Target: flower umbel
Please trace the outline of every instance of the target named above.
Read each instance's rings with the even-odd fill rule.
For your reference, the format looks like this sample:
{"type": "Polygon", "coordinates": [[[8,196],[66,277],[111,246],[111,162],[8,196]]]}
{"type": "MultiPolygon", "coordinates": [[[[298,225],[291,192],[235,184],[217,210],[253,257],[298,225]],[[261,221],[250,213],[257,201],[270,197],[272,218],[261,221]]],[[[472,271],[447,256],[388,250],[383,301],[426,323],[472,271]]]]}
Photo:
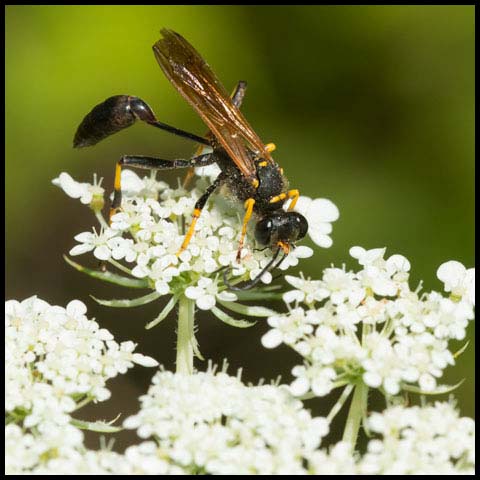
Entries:
{"type": "Polygon", "coordinates": [[[421,475],[445,475],[474,474],[475,452],[475,423],[473,419],[465,417],[461,418],[455,408],[449,403],[437,402],[431,406],[405,408],[401,406],[393,406],[381,413],[373,413],[366,422],[371,432],[382,437],[370,440],[366,453],[358,465],[360,474],[406,475],[410,474],[421,475]]]}
{"type": "MultiPolygon", "coordinates": [[[[216,373],[215,368],[209,368],[207,372],[198,372],[191,375],[180,375],[165,371],[157,373],[147,394],[141,397],[141,410],[125,420],[124,427],[136,429],[139,436],[144,439],[156,438],[164,459],[181,467],[185,474],[306,474],[305,465],[312,452],[316,450],[329,430],[327,421],[321,417],[312,418],[308,411],[302,408],[301,402],[291,396],[285,387],[272,385],[245,386],[238,377],[229,376],[224,371],[216,373]]],[[[159,450],[153,450],[151,455],[158,458],[159,450]]]]}
{"type": "MultiPolygon", "coordinates": [[[[199,178],[193,190],[187,192],[182,186],[172,190],[166,183],[157,181],[154,174],[141,179],[132,171],[122,170],[122,186],[123,194],[121,211],[112,216],[110,227],[98,216],[102,229],[79,233],[75,238],[79,243],[70,250],[70,255],[75,256],[92,251],[95,258],[108,262],[113,268],[129,275],[131,284],[136,281],[155,290],[158,296],[150,295],[145,300],[151,301],[163,295],[173,295],[174,303],[169,305],[170,310],[182,295],[194,300],[199,309],[210,310],[223,320],[229,316],[223,310],[218,314],[220,300],[222,308],[230,308],[238,312],[237,301],[242,300],[228,291],[229,285],[237,285],[256,278],[273,257],[269,249],[258,250],[252,235],[247,235],[247,242],[242,251],[240,263],[236,259],[243,214],[240,206],[233,204],[219,195],[203,209],[188,247],[177,257],[196,202],[207,187],[206,177],[199,178]],[[224,284],[224,273],[228,283],[224,284]]],[[[332,232],[330,223],[338,218],[338,211],[331,201],[321,199],[317,201],[301,197],[298,203],[313,220],[312,228],[323,225],[322,236],[332,232]],[[309,211],[305,205],[317,202],[309,211]],[[319,221],[314,216],[324,215],[319,221]]],[[[292,250],[279,267],[283,270],[298,264],[299,259],[311,256],[313,252],[309,247],[301,246],[292,250]]],[[[71,196],[72,183],[74,194],[78,196],[77,190],[88,191],[87,184],[78,184],[67,174],[62,174],[55,182],[71,196]]],[[[272,281],[271,272],[265,272],[260,280],[266,285],[272,281]]],[[[321,243],[324,247],[331,245],[331,240],[323,237],[321,243]]],[[[136,306],[142,300],[134,299],[136,306]]],[[[115,281],[111,274],[108,281],[115,281]]],[[[127,306],[129,300],[125,300],[123,306],[127,306]]]]}
{"type": "Polygon", "coordinates": [[[11,299],[5,303],[6,343],[5,362],[6,419],[7,473],[18,473],[48,471],[55,472],[55,462],[67,463],[85,451],[83,444],[83,433],[77,427],[78,422],[72,416],[80,407],[91,401],[104,401],[110,397],[110,392],[106,386],[107,380],[127,371],[134,363],[151,367],[159,365],[154,359],[134,352],[135,344],[129,341],[118,344],[108,330],[102,328],[94,321],[87,318],[85,305],[77,300],[71,301],[66,307],[52,306],[37,297],[32,297],[20,302],[11,299]]]}
{"type": "Polygon", "coordinates": [[[320,281],[286,276],[286,281],[296,288],[283,295],[289,309],[287,314],[272,316],[267,321],[273,328],[261,340],[265,347],[273,348],[284,342],[295,350],[304,358],[304,364],[294,368],[292,372],[296,378],[291,387],[294,393],[301,396],[310,392],[318,396],[326,395],[333,389],[359,379],[369,387],[379,388],[387,395],[397,395],[402,388],[408,390],[413,388],[430,393],[438,389],[438,380],[447,366],[454,364],[454,356],[448,348],[448,341],[452,339],[463,340],[468,321],[473,319],[471,285],[474,281],[474,269],[466,270],[450,261],[439,268],[439,277],[445,281],[447,291],[455,290],[457,296],[452,300],[434,292],[421,294],[410,289],[408,279],[410,264],[406,258],[396,254],[384,260],[385,249],[366,250],[355,246],[350,252],[363,268],[357,272],[348,272],[334,267],[326,269],[320,281]]]}

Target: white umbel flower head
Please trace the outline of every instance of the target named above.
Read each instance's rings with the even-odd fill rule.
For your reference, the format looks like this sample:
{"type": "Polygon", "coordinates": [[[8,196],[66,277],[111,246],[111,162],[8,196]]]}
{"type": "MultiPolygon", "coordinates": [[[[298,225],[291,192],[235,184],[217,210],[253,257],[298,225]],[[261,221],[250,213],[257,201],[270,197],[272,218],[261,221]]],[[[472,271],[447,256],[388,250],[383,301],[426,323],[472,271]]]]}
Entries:
{"type": "Polygon", "coordinates": [[[448,403],[437,402],[431,406],[406,408],[401,406],[391,407],[381,413],[373,413],[367,421],[368,428],[372,433],[380,435],[382,438],[370,440],[366,453],[357,466],[360,474],[380,475],[433,475],[474,474],[475,428],[475,423],[473,419],[465,417],[461,418],[453,406],[448,403]]]}
{"type": "Polygon", "coordinates": [[[65,414],[74,410],[76,406],[74,399],[87,396],[100,401],[109,398],[110,393],[106,386],[106,381],[138,363],[147,366],[155,366],[159,364],[153,359],[134,352],[135,344],[131,342],[116,343],[110,333],[86,317],[86,306],[78,300],[71,301],[66,307],[52,306],[36,297],[32,297],[21,302],[10,300],[5,303],[6,339],[6,410],[12,413],[17,407],[30,412],[26,419],[30,426],[37,425],[44,420],[64,424],[67,418],[65,414]]]}
{"type": "MultiPolygon", "coordinates": [[[[181,187],[174,189],[156,180],[154,173],[141,179],[134,171],[122,169],[122,206],[112,217],[109,226],[98,211],[96,215],[101,224],[101,231],[81,232],[74,239],[79,243],[70,250],[70,255],[75,256],[92,252],[94,257],[108,263],[117,271],[131,276],[136,284],[153,289],[160,295],[173,295],[175,299],[182,293],[194,300],[199,309],[213,311],[216,316],[225,318],[216,303],[236,301],[236,297],[226,291],[234,285],[241,286],[245,282],[260,280],[259,287],[272,283],[272,272],[264,270],[270,263],[277,247],[265,248],[257,244],[252,231],[248,232],[238,260],[237,256],[242,228],[243,206],[216,194],[203,208],[187,247],[181,250],[197,201],[208,186],[208,177],[214,173],[215,168],[198,171],[201,176],[191,191],[181,187]]],[[[299,207],[305,206],[315,240],[325,247],[331,246],[331,224],[338,216],[338,211],[331,201],[322,199],[312,200],[302,196],[299,200],[299,207]]],[[[313,249],[303,245],[293,246],[290,251],[277,267],[284,271],[297,265],[301,259],[311,257],[313,249]]],[[[77,194],[81,189],[78,183],[62,173],[61,185],[67,193],[77,194]]],[[[124,284],[133,280],[123,278],[124,284]]],[[[248,226],[253,230],[254,221],[248,226]]]]}
{"type": "Polygon", "coordinates": [[[471,300],[464,300],[472,295],[474,269],[467,270],[455,261],[444,264],[439,270],[439,278],[446,282],[447,291],[457,292],[454,298],[445,298],[435,291],[419,296],[418,290],[412,291],[409,285],[410,262],[400,254],[384,259],[386,248],[365,249],[359,246],[350,248],[350,254],[359,261],[361,268],[355,272],[332,267],[325,270],[321,280],[306,280],[302,277],[286,276],[287,282],[296,288],[283,295],[289,313],[273,315],[267,319],[271,329],[262,338],[262,344],[267,348],[275,348],[283,343],[294,349],[302,358],[301,364],[293,368],[292,393],[298,396],[309,395],[324,396],[354,372],[367,387],[380,389],[388,396],[398,395],[402,389],[418,388],[425,393],[435,393],[439,387],[438,382],[446,368],[455,363],[454,355],[449,349],[448,341],[465,339],[468,322],[474,318],[471,300]]]}
{"type": "Polygon", "coordinates": [[[107,380],[132,367],[134,363],[151,367],[159,365],[154,359],[134,352],[135,346],[133,342],[116,343],[111,334],[86,316],[87,308],[80,300],[72,300],[66,307],[52,306],[35,296],[22,301],[10,300],[5,303],[5,392],[6,427],[5,432],[7,474],[77,474],[132,473],[135,469],[128,463],[122,461],[121,455],[100,450],[95,452],[86,449],[82,431],[76,426],[71,414],[90,401],[102,401],[109,398],[110,392],[106,386],[107,380]]]}
{"type": "Polygon", "coordinates": [[[323,417],[312,418],[299,401],[293,398],[285,387],[271,385],[257,386],[246,386],[236,377],[229,376],[225,372],[215,373],[215,369],[190,375],[175,375],[170,372],[159,372],[154,378],[148,393],[141,398],[142,405],[138,413],[126,419],[124,423],[125,428],[136,429],[141,438],[156,437],[162,446],[163,458],[182,467],[186,473],[223,474],[306,474],[305,465],[309,457],[318,447],[322,439],[329,431],[328,423],[323,417]]]}

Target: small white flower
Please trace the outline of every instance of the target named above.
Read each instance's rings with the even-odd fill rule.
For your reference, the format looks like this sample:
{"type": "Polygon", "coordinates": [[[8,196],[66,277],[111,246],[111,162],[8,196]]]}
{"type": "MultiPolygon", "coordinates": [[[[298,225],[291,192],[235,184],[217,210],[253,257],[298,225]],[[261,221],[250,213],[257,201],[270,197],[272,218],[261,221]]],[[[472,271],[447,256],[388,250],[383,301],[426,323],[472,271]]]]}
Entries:
{"type": "Polygon", "coordinates": [[[292,373],[296,378],[290,386],[290,390],[293,395],[298,396],[304,395],[311,390],[314,394],[314,395],[319,397],[327,395],[333,388],[333,381],[336,377],[336,373],[334,369],[311,365],[312,366],[297,366],[292,369],[292,373]]]}
{"type": "Polygon", "coordinates": [[[189,286],[185,291],[185,296],[196,301],[197,307],[202,310],[210,310],[215,304],[217,298],[226,301],[234,301],[237,299],[236,295],[231,292],[219,292],[218,288],[218,284],[209,278],[201,277],[196,286],[189,286]]]}
{"type": "Polygon", "coordinates": [[[472,305],[475,305],[475,268],[466,269],[460,262],[454,261],[449,261],[441,264],[437,271],[437,276],[444,284],[444,288],[446,292],[451,292],[453,296],[464,299],[472,305]]]}
{"type": "Polygon", "coordinates": [[[354,475],[358,474],[358,467],[356,463],[355,458],[352,454],[351,449],[351,445],[347,442],[339,442],[327,451],[321,450],[317,450],[310,456],[309,461],[310,473],[316,475],[354,475]]]}
{"type": "Polygon", "coordinates": [[[352,272],[347,272],[343,269],[335,268],[331,267],[324,270],[322,280],[322,284],[330,293],[330,298],[333,303],[339,305],[343,303],[347,300],[354,306],[357,306],[365,296],[365,290],[352,272]]]}
{"type": "Polygon", "coordinates": [[[309,305],[315,301],[321,301],[329,296],[329,291],[322,287],[322,281],[304,280],[306,279],[286,275],[285,280],[297,289],[284,293],[283,298],[286,303],[290,303],[293,301],[304,302],[309,305]]]}
{"type": "Polygon", "coordinates": [[[313,327],[305,321],[305,310],[301,307],[294,309],[287,315],[283,315],[273,316],[268,318],[268,323],[273,329],[266,333],[261,340],[264,347],[269,348],[274,348],[280,345],[282,342],[288,345],[293,345],[304,336],[313,332],[313,327]]]}
{"type": "Polygon", "coordinates": [[[114,247],[114,242],[113,245],[111,241],[118,233],[110,229],[105,230],[102,230],[99,235],[94,229],[93,233],[89,232],[82,232],[74,237],[76,241],[80,242],[80,244],[72,248],[69,253],[73,256],[80,255],[93,250],[93,253],[96,258],[100,260],[109,260],[112,254],[112,246],[114,247]]]}
{"type": "Polygon", "coordinates": [[[94,185],[87,183],[82,183],[76,182],[67,172],[62,172],[58,177],[52,180],[53,184],[59,187],[70,197],[75,199],[79,198],[82,204],[90,204],[94,196],[103,198],[104,190],[101,186],[101,179],[98,185],[94,179],[94,185]]]}
{"type": "Polygon", "coordinates": [[[351,247],[349,252],[352,257],[357,259],[359,264],[363,266],[374,266],[380,268],[384,266],[385,262],[383,259],[386,249],[387,248],[378,248],[367,250],[359,246],[351,247]]]}
{"type": "Polygon", "coordinates": [[[155,180],[155,176],[146,176],[141,179],[134,171],[127,169],[122,169],[121,176],[122,195],[126,197],[157,198],[158,192],[167,189],[168,185],[164,182],[155,180]]]}
{"type": "Polygon", "coordinates": [[[221,171],[217,164],[216,165],[215,163],[208,166],[202,167],[196,167],[195,170],[195,174],[199,176],[202,176],[209,177],[212,181],[217,178],[221,171]]]}

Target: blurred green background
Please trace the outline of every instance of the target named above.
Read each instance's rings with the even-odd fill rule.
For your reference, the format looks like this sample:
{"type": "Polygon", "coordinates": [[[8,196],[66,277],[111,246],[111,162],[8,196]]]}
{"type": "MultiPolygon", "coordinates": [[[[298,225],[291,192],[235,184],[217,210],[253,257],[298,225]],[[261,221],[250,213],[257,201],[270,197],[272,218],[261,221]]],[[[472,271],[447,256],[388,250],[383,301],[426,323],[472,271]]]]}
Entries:
{"type": "MultiPolygon", "coordinates": [[[[131,339],[139,343],[138,351],[154,356],[168,368],[173,368],[175,331],[173,316],[147,335],[142,327],[159,312],[159,303],[121,312],[96,305],[89,294],[104,298],[133,297],[137,293],[98,283],[77,273],[64,263],[61,256],[74,246],[73,235],[91,228],[95,221],[89,211],[50,183],[63,170],[79,181],[91,181],[93,171],[104,177],[104,187],[112,189],[114,164],[122,154],[156,155],[167,159],[191,156],[192,143],[140,124],[89,149],[72,150],[72,137],[81,119],[97,103],[114,94],[135,94],[149,103],[160,120],[202,135],[206,127],[165,79],[150,49],[164,26],[183,34],[209,62],[229,91],[240,79],[249,81],[243,111],[264,142],[276,142],[275,158],[285,169],[292,184],[306,196],[330,198],[340,209],[340,219],[334,224],[332,249],[320,250],[301,266],[303,271],[314,278],[329,264],[355,266],[348,256],[350,246],[388,247],[387,254],[401,253],[411,260],[413,285],[423,278],[425,290],[441,288],[434,272],[443,261],[456,258],[467,266],[474,265],[474,6],[299,6],[6,6],[6,297],[20,299],[36,294],[50,303],[64,305],[73,297],[87,302],[90,315],[115,334],[117,341],[131,339]]],[[[228,356],[232,372],[243,365],[244,380],[272,379],[281,372],[287,382],[296,356],[285,347],[267,351],[260,344],[260,336],[268,329],[262,321],[253,329],[239,330],[226,326],[204,312],[198,315],[200,348],[205,357],[219,361],[228,356]]],[[[138,368],[110,383],[116,404],[104,403],[85,412],[111,420],[119,409],[126,415],[137,410],[137,397],[147,389],[153,370],[138,368]]],[[[448,384],[466,378],[456,393],[463,415],[474,415],[473,343],[444,379],[448,384]]],[[[326,412],[333,400],[320,399],[310,404],[316,413],[326,412]]],[[[131,440],[127,432],[118,436],[118,449],[131,440]]],[[[79,257],[81,263],[93,265],[90,259],[79,257]]],[[[164,177],[175,183],[176,173],[164,177]]],[[[473,324],[468,331],[473,340],[473,324]]]]}

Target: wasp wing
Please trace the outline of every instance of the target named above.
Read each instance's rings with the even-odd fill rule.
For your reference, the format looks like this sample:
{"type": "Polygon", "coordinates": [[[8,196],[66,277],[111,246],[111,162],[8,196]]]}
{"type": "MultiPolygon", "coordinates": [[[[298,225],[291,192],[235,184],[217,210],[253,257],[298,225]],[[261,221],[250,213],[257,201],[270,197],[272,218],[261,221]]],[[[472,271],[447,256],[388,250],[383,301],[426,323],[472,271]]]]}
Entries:
{"type": "Polygon", "coordinates": [[[248,152],[245,142],[250,146],[253,151],[261,157],[271,160],[270,154],[237,107],[232,102],[226,90],[208,65],[194,48],[179,34],[167,29],[161,29],[163,37],[152,46],[155,56],[165,75],[179,92],[196,111],[244,175],[248,178],[253,178],[256,174],[255,164],[248,152]]]}

